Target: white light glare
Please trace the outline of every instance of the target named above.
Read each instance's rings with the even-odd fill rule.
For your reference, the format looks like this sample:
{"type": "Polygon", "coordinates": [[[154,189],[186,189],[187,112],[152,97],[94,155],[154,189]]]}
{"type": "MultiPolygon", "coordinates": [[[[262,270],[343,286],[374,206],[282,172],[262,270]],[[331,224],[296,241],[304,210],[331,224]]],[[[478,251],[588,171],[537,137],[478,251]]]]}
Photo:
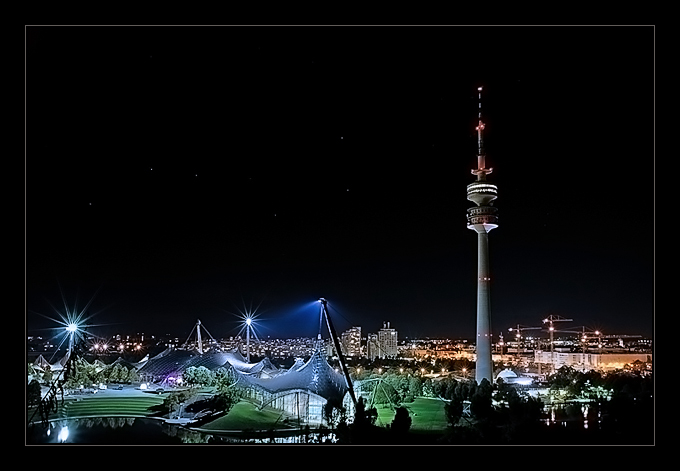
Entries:
{"type": "Polygon", "coordinates": [[[71,323],[67,325],[65,329],[69,332],[72,333],[78,330],[78,326],[74,323],[71,323]]]}
{"type": "Polygon", "coordinates": [[[63,426],[60,431],[58,435],[58,440],[63,443],[64,442],[66,441],[69,435],[69,431],[67,426],[63,426]]]}

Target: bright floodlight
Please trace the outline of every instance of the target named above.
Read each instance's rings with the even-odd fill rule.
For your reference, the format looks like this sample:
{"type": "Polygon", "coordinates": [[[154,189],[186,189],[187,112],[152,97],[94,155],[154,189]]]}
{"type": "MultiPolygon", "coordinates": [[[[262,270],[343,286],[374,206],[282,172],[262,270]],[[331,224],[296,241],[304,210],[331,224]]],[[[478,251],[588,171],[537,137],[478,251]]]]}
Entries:
{"type": "Polygon", "coordinates": [[[245,322],[246,322],[247,325],[250,326],[252,322],[252,318],[248,317],[247,317],[245,322]]]}
{"type": "Polygon", "coordinates": [[[60,431],[58,435],[58,440],[63,443],[64,442],[67,440],[69,433],[68,427],[67,426],[63,426],[60,431]]]}
{"type": "Polygon", "coordinates": [[[78,328],[76,324],[75,323],[71,323],[66,326],[66,330],[71,333],[75,332],[78,328]]]}

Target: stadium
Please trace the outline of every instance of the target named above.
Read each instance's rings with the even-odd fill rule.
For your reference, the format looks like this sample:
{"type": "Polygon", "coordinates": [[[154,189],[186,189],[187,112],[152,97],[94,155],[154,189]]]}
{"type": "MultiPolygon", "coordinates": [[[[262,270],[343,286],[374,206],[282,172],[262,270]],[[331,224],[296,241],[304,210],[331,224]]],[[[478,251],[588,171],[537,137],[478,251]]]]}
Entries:
{"type": "MultiPolygon", "coordinates": [[[[310,425],[320,425],[324,422],[323,409],[328,402],[345,407],[350,416],[354,413],[354,403],[350,380],[346,375],[332,367],[327,361],[326,348],[320,333],[311,356],[306,362],[298,357],[290,368],[277,368],[267,356],[256,362],[249,362],[249,345],[245,357],[238,348],[228,351],[222,350],[217,342],[202,342],[201,329],[210,335],[199,320],[195,327],[196,339],[190,343],[189,337],[182,348],[169,347],[154,356],[147,356],[137,363],[125,362],[121,357],[109,366],[97,360],[92,364],[98,371],[122,362],[128,370],[134,369],[142,382],[156,385],[164,389],[184,386],[183,374],[191,367],[204,367],[213,372],[222,369],[232,370],[236,386],[240,387],[244,399],[252,403],[259,409],[270,407],[310,425]]],[[[48,369],[55,373],[65,369],[71,353],[71,348],[63,358],[51,365],[41,354],[31,366],[39,371],[48,369]]]]}
{"type": "Polygon", "coordinates": [[[280,369],[273,365],[269,358],[265,358],[255,363],[248,363],[238,350],[226,352],[215,351],[199,352],[196,348],[182,349],[167,349],[159,354],[140,363],[138,370],[140,377],[157,384],[164,385],[180,384],[183,373],[190,367],[202,366],[212,371],[222,368],[233,368],[237,379],[237,384],[242,387],[246,398],[261,408],[268,406],[294,416],[311,425],[321,424],[323,406],[330,400],[336,403],[341,403],[349,410],[354,409],[343,374],[330,367],[320,343],[307,363],[298,358],[290,369],[280,369]]]}

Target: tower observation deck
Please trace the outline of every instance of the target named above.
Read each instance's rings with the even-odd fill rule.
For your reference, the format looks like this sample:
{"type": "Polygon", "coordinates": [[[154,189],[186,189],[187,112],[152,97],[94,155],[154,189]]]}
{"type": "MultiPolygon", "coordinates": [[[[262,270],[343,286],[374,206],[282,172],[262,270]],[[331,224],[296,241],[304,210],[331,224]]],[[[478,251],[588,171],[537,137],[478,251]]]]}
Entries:
{"type": "Polygon", "coordinates": [[[478,139],[477,168],[471,170],[472,175],[476,175],[477,180],[467,186],[467,199],[477,205],[467,210],[467,228],[475,231],[478,236],[478,273],[477,296],[476,370],[475,379],[479,384],[485,377],[491,383],[493,378],[491,355],[490,300],[490,280],[488,249],[488,233],[498,226],[497,208],[492,206],[493,202],[497,197],[497,186],[487,181],[486,176],[492,173],[493,168],[486,168],[486,158],[483,141],[484,124],[482,120],[481,103],[481,97],[482,87],[478,87],[479,103],[477,134],[478,139]]]}

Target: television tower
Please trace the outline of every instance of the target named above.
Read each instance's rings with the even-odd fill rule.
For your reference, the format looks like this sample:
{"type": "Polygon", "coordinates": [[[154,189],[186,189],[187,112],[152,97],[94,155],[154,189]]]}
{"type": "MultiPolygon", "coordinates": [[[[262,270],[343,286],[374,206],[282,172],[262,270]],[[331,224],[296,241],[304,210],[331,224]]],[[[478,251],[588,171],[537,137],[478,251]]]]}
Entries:
{"type": "Polygon", "coordinates": [[[481,101],[482,87],[478,87],[479,97],[477,135],[478,146],[477,159],[477,168],[471,170],[472,175],[476,175],[477,180],[467,186],[467,199],[473,202],[478,206],[467,209],[467,227],[477,233],[478,241],[478,272],[477,295],[477,324],[476,347],[476,372],[475,379],[478,384],[485,378],[492,384],[493,377],[491,353],[490,302],[490,281],[488,247],[488,233],[498,226],[497,208],[493,207],[492,203],[497,197],[497,187],[486,180],[486,176],[494,169],[486,167],[483,139],[484,124],[482,120],[481,101]]]}

